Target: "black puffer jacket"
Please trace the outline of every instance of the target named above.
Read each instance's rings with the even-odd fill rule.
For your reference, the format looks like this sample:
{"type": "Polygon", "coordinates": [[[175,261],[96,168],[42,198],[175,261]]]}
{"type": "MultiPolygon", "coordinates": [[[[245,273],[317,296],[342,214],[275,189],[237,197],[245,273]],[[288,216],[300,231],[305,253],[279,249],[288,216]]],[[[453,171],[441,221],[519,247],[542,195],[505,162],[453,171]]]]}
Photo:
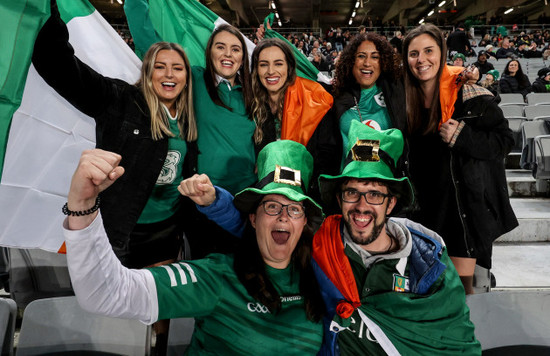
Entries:
{"type": "Polygon", "coordinates": [[[532,86],[533,92],[540,93],[546,93],[550,92],[550,82],[547,81],[542,78],[538,78],[533,82],[532,86]]]}
{"type": "Polygon", "coordinates": [[[511,76],[504,73],[499,82],[500,90],[501,93],[521,93],[525,97],[528,93],[532,91],[532,89],[527,76],[525,74],[524,77],[523,84],[521,84],[515,76],[511,76]]]}

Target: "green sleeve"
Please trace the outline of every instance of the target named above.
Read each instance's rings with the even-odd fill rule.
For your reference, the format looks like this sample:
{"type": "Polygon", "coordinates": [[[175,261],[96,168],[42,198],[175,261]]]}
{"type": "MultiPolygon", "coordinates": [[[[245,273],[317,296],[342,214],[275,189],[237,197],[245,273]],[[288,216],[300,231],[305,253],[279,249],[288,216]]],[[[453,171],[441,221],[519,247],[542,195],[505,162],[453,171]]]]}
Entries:
{"type": "Polygon", "coordinates": [[[211,314],[216,307],[223,293],[224,282],[231,274],[232,264],[228,257],[221,255],[211,255],[204,259],[192,261],[183,261],[150,269],[156,283],[158,306],[158,320],[164,319],[186,317],[202,317],[211,314]]]}
{"type": "Polygon", "coordinates": [[[124,9],[131,34],[134,40],[136,54],[142,59],[144,55],[151,45],[162,40],[160,36],[156,31],[150,18],[149,5],[147,0],[125,0],[124,9]]]}

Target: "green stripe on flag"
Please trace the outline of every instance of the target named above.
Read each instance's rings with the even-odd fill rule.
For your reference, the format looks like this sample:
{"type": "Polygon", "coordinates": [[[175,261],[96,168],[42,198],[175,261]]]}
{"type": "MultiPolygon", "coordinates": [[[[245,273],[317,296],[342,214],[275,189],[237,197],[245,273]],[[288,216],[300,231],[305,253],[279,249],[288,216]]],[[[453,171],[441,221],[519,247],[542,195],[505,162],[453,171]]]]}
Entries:
{"type": "Polygon", "coordinates": [[[81,17],[88,16],[94,12],[95,8],[86,0],[77,1],[73,0],[57,0],[57,2],[61,17],[64,22],[67,23],[72,19],[76,17],[81,17]]]}
{"type": "Polygon", "coordinates": [[[150,45],[160,40],[178,43],[183,46],[192,65],[205,66],[205,49],[207,41],[215,27],[215,21],[220,17],[195,0],[173,0],[169,1],[163,0],[126,0],[124,7],[128,22],[136,47],[136,53],[141,56],[146,52],[150,45]]]}
{"type": "Polygon", "coordinates": [[[20,104],[31,59],[35,39],[39,30],[49,15],[50,0],[0,1],[0,22],[2,26],[0,33],[0,42],[2,46],[0,53],[0,176],[2,171],[9,130],[12,117],[20,104]]]}
{"type": "Polygon", "coordinates": [[[265,33],[265,38],[277,38],[282,40],[288,44],[293,51],[294,55],[296,59],[296,71],[298,76],[314,81],[318,81],[319,70],[310,62],[306,56],[302,53],[292,44],[280,34],[274,30],[268,28],[267,24],[272,25],[274,20],[274,14],[272,13],[266,17],[264,21],[265,33]]]}

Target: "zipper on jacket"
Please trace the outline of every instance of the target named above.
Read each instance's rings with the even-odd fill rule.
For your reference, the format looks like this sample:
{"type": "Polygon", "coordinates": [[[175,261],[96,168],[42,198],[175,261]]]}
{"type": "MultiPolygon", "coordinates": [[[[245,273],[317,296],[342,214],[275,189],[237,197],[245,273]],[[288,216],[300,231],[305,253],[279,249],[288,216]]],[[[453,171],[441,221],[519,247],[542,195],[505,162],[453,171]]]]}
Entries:
{"type": "Polygon", "coordinates": [[[467,232],[466,227],[463,216],[463,212],[461,211],[461,207],[459,193],[456,179],[454,174],[453,165],[453,154],[451,150],[450,155],[450,167],[451,177],[455,190],[455,194],[457,206],[457,208],[459,216],[463,229],[463,237],[466,248],[466,252],[468,257],[471,258],[471,250],[468,244],[466,232],[467,232]]]}

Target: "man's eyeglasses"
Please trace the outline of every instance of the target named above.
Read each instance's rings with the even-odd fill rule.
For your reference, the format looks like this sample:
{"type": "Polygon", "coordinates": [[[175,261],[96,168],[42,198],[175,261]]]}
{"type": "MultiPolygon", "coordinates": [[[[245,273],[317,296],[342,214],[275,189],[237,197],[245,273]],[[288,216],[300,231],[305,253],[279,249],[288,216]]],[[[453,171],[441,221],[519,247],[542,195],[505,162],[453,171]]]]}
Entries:
{"type": "Polygon", "coordinates": [[[341,197],[344,202],[351,203],[358,203],[363,195],[365,198],[366,202],[372,205],[379,205],[383,204],[386,198],[391,196],[390,194],[386,194],[376,191],[360,192],[354,189],[346,189],[341,192],[341,197]]]}
{"type": "Polygon", "coordinates": [[[305,212],[305,207],[300,204],[294,203],[285,205],[276,201],[267,200],[261,203],[266,214],[272,216],[276,216],[282,213],[283,208],[286,208],[288,216],[294,219],[298,219],[304,216],[305,212]]]}

